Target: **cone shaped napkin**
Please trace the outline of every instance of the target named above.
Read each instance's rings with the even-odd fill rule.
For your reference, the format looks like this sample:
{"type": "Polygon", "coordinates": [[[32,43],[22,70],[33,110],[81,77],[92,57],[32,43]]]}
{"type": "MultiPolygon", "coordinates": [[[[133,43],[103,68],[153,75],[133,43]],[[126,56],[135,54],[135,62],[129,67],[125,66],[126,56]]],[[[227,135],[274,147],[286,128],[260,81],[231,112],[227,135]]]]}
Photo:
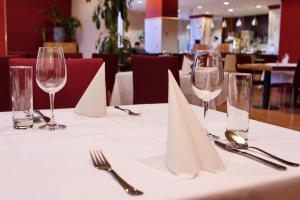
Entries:
{"type": "Polygon", "coordinates": [[[191,72],[191,67],[193,62],[188,59],[187,56],[184,56],[183,61],[182,67],[182,71],[187,74],[191,72]]]}
{"type": "Polygon", "coordinates": [[[106,95],[105,74],[105,64],[104,62],[91,82],[81,98],[77,104],[73,112],[84,115],[91,117],[103,117],[106,113],[106,95]]]}
{"type": "Polygon", "coordinates": [[[172,172],[179,175],[195,176],[200,169],[206,171],[215,172],[220,171],[225,169],[223,162],[219,156],[211,142],[210,142],[204,129],[201,125],[184,96],[176,82],[171,72],[169,70],[169,87],[168,130],[168,135],[166,157],[165,157],[167,168],[172,172]]]}

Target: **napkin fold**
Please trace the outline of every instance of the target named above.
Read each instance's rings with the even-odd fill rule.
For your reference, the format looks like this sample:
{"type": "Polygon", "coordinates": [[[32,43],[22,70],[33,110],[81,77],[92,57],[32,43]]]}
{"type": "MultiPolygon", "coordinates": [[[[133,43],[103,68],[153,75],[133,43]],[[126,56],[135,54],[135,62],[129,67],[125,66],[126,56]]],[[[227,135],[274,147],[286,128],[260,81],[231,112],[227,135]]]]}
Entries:
{"type": "Polygon", "coordinates": [[[188,59],[186,55],[184,55],[182,67],[182,72],[186,74],[189,74],[191,71],[192,63],[193,63],[192,61],[188,59]]]}
{"type": "Polygon", "coordinates": [[[105,63],[103,63],[86,90],[74,109],[74,112],[83,115],[91,117],[103,117],[106,113],[106,94],[105,73],[105,63]]]}
{"type": "Polygon", "coordinates": [[[284,56],[281,61],[282,64],[288,64],[289,62],[289,54],[285,53],[284,56]]]}
{"type": "Polygon", "coordinates": [[[210,142],[204,129],[201,125],[197,118],[176,82],[171,72],[169,71],[169,91],[168,122],[168,128],[167,149],[165,157],[165,161],[168,169],[173,173],[179,175],[196,176],[199,170],[203,170],[212,172],[216,172],[224,170],[225,166],[211,142],[210,142]]]}

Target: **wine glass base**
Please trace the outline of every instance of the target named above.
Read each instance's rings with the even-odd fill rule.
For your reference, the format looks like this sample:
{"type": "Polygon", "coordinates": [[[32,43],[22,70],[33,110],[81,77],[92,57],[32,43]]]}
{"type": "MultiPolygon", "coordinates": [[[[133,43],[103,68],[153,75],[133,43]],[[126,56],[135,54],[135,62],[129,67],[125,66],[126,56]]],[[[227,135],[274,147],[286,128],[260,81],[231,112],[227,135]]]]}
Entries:
{"type": "Polygon", "coordinates": [[[54,125],[50,124],[46,124],[39,126],[39,129],[44,129],[52,131],[55,130],[61,129],[65,129],[66,127],[66,125],[58,124],[52,124],[54,125]]]}

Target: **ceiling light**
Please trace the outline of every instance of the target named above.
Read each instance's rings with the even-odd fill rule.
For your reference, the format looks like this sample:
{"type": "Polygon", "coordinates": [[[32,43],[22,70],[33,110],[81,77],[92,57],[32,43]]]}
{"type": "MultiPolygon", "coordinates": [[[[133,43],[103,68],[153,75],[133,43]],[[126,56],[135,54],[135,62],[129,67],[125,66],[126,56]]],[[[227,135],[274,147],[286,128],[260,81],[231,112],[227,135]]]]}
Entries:
{"type": "Polygon", "coordinates": [[[201,6],[196,7],[199,9],[200,9],[204,8],[201,6]]]}
{"type": "Polygon", "coordinates": [[[229,5],[229,2],[228,1],[224,1],[223,4],[225,5],[229,5]]]}
{"type": "Polygon", "coordinates": [[[228,12],[234,12],[234,9],[230,8],[229,10],[228,8],[228,12]]]}
{"type": "Polygon", "coordinates": [[[227,22],[225,18],[222,23],[222,28],[226,28],[227,26],[227,22]]]}
{"type": "Polygon", "coordinates": [[[207,15],[209,15],[211,13],[207,11],[206,14],[207,15]]]}
{"type": "Polygon", "coordinates": [[[256,5],[256,9],[257,7],[258,9],[262,7],[261,5],[256,5]]]}
{"type": "Polygon", "coordinates": [[[142,0],[138,0],[137,2],[138,4],[142,4],[144,2],[142,0]]]}
{"type": "Polygon", "coordinates": [[[257,21],[256,17],[254,17],[251,23],[252,26],[257,26],[257,21]]]}
{"type": "Polygon", "coordinates": [[[241,27],[242,26],[242,22],[240,18],[239,18],[236,23],[236,27],[241,27]]]}

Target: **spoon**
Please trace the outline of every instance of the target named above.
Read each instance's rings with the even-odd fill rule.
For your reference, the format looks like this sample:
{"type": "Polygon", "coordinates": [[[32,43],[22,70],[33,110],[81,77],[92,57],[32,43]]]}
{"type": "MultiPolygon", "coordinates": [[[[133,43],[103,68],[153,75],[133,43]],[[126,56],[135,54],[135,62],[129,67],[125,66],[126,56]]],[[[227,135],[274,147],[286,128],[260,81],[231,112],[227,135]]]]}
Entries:
{"type": "Polygon", "coordinates": [[[257,150],[269,156],[269,157],[274,159],[278,161],[287,165],[295,167],[299,167],[300,165],[297,163],[290,162],[273,155],[257,147],[251,146],[249,146],[246,140],[235,132],[233,131],[226,131],[225,134],[226,138],[233,144],[238,148],[243,149],[249,149],[249,148],[257,150]]]}

